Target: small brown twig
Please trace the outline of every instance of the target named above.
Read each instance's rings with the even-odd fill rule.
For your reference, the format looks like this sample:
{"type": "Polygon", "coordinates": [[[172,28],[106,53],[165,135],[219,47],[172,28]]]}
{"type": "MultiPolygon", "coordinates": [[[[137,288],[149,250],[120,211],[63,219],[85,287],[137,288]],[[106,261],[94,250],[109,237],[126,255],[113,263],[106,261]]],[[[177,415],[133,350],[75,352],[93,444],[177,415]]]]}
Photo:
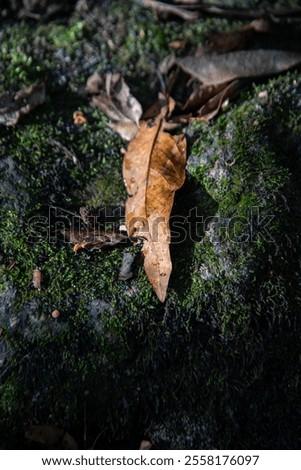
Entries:
{"type": "Polygon", "coordinates": [[[157,11],[169,13],[178,16],[183,19],[185,20],[192,21],[198,19],[199,16],[197,12],[193,11],[188,11],[182,7],[164,3],[156,0],[132,0],[136,3],[144,7],[148,8],[152,8],[157,11]]]}
{"type": "Polygon", "coordinates": [[[207,4],[200,2],[192,2],[187,5],[185,1],[185,9],[197,11],[201,14],[206,14],[210,16],[230,17],[234,19],[255,19],[265,17],[275,23],[297,23],[301,22],[301,8],[288,9],[284,8],[279,9],[263,8],[254,9],[244,8],[232,8],[226,7],[221,4],[207,4]]]}
{"type": "Polygon", "coordinates": [[[284,8],[279,9],[263,8],[254,9],[244,8],[232,8],[226,7],[221,4],[207,4],[197,0],[174,0],[177,5],[169,4],[154,0],[132,0],[136,3],[147,8],[152,8],[155,10],[170,13],[180,17],[185,20],[194,20],[198,19],[200,15],[216,16],[223,17],[230,17],[234,19],[255,19],[264,17],[275,23],[284,23],[288,24],[301,22],[301,8],[288,9],[284,8]]]}
{"type": "Polygon", "coordinates": [[[62,151],[66,157],[67,158],[73,162],[81,171],[83,170],[82,166],[80,162],[73,151],[72,151],[66,147],[60,142],[50,137],[50,138],[47,139],[47,141],[50,145],[55,147],[62,151]]]}

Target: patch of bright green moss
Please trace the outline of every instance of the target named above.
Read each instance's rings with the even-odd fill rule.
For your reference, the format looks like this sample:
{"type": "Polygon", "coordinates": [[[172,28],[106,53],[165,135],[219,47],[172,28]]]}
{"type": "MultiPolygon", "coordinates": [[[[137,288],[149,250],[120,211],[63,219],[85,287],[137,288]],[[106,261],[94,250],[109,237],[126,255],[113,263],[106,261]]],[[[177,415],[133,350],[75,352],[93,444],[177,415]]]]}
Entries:
{"type": "Polygon", "coordinates": [[[58,25],[52,24],[47,26],[43,26],[37,29],[37,36],[44,36],[45,38],[54,49],[64,49],[69,52],[72,52],[76,50],[76,48],[80,46],[80,42],[83,37],[84,24],[81,20],[68,25],[56,24],[58,25]]]}
{"type": "MultiPolygon", "coordinates": [[[[286,144],[282,146],[272,145],[273,138],[277,138],[274,127],[274,120],[280,112],[282,134],[290,132],[291,113],[285,114],[287,94],[283,94],[284,105],[278,104],[279,97],[277,87],[297,88],[301,85],[288,75],[286,79],[273,79],[266,88],[270,105],[261,106],[256,94],[250,93],[242,97],[241,104],[231,106],[224,116],[219,117],[216,124],[198,124],[200,136],[192,148],[192,163],[187,165],[191,173],[218,203],[216,239],[206,236],[201,245],[196,247],[195,261],[199,275],[193,278],[193,289],[187,299],[191,298],[196,302],[197,291],[205,298],[212,292],[220,292],[220,299],[213,302],[216,318],[224,334],[230,333],[235,328],[245,328],[252,319],[252,306],[247,302],[254,302],[255,310],[258,302],[254,291],[254,300],[242,300],[247,295],[252,295],[252,271],[259,268],[258,261],[270,256],[273,260],[271,264],[279,265],[275,254],[281,232],[287,230],[288,209],[285,201],[293,196],[295,175],[291,173],[290,160],[283,155],[286,144]],[[257,224],[266,217],[271,219],[267,231],[259,232],[257,224]],[[245,293],[239,292],[238,283],[245,283],[245,293]],[[201,166],[196,163],[195,154],[199,155],[201,166]],[[271,113],[269,106],[274,107],[271,113]],[[235,223],[229,224],[229,220],[235,223]]],[[[275,286],[272,301],[270,290],[265,290],[260,302],[264,299],[268,305],[282,304],[286,289],[282,274],[278,273],[270,282],[275,286]]],[[[300,224],[300,215],[296,215],[290,230],[294,231],[300,224]]],[[[287,264],[281,268],[289,269],[287,264]]],[[[283,319],[287,315],[282,311],[283,319]]],[[[294,101],[293,93],[290,98],[294,101]]],[[[298,112],[294,112],[297,119],[298,112]]],[[[269,277],[268,270],[265,275],[269,277]]]]}
{"type": "Polygon", "coordinates": [[[24,23],[17,25],[8,25],[2,28],[0,34],[1,43],[0,54],[0,59],[2,72],[0,82],[0,89],[2,93],[4,90],[17,89],[29,85],[45,75],[45,66],[34,57],[32,51],[32,41],[33,43],[32,32],[30,26],[24,23]]]}

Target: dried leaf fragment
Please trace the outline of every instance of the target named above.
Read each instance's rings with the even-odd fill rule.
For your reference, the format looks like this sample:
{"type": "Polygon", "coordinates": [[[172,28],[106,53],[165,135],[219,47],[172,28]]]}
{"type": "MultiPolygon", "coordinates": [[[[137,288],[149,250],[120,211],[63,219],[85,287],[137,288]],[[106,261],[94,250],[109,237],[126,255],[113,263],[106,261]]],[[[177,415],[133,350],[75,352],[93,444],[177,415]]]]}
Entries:
{"type": "Polygon", "coordinates": [[[260,18],[249,23],[244,25],[240,28],[236,30],[225,33],[211,33],[209,37],[209,42],[208,47],[212,50],[219,53],[219,54],[235,50],[241,49],[245,49],[248,42],[255,32],[260,33],[267,33],[270,29],[270,22],[264,18],[260,18]]]}
{"type": "Polygon", "coordinates": [[[54,425],[50,425],[46,424],[47,425],[33,425],[25,430],[25,436],[26,438],[44,445],[49,448],[58,445],[64,434],[64,429],[54,425]]]}
{"type": "Polygon", "coordinates": [[[108,124],[108,126],[121,136],[124,140],[128,141],[132,140],[135,136],[137,132],[138,128],[137,124],[131,121],[120,121],[114,124],[108,124]]]}
{"type": "Polygon", "coordinates": [[[78,448],[77,442],[76,441],[73,437],[72,435],[67,432],[65,432],[62,439],[61,444],[63,449],[68,450],[77,450],[78,448]]]}
{"type": "Polygon", "coordinates": [[[104,81],[102,77],[98,72],[94,72],[87,80],[86,85],[86,91],[90,94],[99,94],[101,91],[104,81]]]}
{"type": "Polygon", "coordinates": [[[153,445],[151,441],[147,440],[142,440],[140,444],[139,450],[150,450],[153,445]]]}
{"type": "Polygon", "coordinates": [[[108,230],[104,231],[98,230],[83,230],[81,231],[73,229],[73,230],[64,229],[63,233],[69,242],[74,245],[74,250],[75,252],[81,249],[96,250],[108,248],[116,246],[122,243],[126,243],[128,241],[128,237],[121,233],[113,231],[108,230]]]}
{"type": "Polygon", "coordinates": [[[226,85],[223,89],[211,98],[199,109],[197,113],[201,120],[208,121],[218,114],[220,109],[230,97],[233,97],[242,88],[242,84],[243,80],[234,80],[226,85]]]}
{"type": "Polygon", "coordinates": [[[42,425],[33,425],[29,427],[25,431],[25,437],[28,439],[43,445],[48,449],[65,449],[74,450],[78,449],[77,443],[71,435],[62,428],[53,425],[47,424],[42,425]]]}
{"type": "Polygon", "coordinates": [[[245,78],[259,76],[271,75],[285,71],[301,62],[301,53],[281,50],[265,49],[257,49],[255,50],[243,50],[225,53],[220,55],[213,53],[204,54],[199,57],[188,56],[182,58],[176,59],[176,64],[184,71],[200,81],[205,85],[217,85],[229,82],[237,78],[245,78]]]}
{"type": "Polygon", "coordinates": [[[111,127],[122,136],[125,140],[131,140],[139,128],[139,122],[143,112],[140,104],[136,98],[132,95],[128,86],[120,74],[115,74],[107,73],[104,79],[97,74],[93,74],[88,80],[87,85],[87,91],[94,93],[92,100],[92,104],[99,108],[104,114],[115,122],[111,127]]]}
{"type": "Polygon", "coordinates": [[[142,250],[144,257],[144,267],[149,280],[159,299],[164,302],[172,267],[169,250],[170,238],[169,219],[173,203],[175,191],[183,185],[185,178],[186,152],[186,141],[184,135],[173,136],[162,130],[162,118],[158,118],[153,126],[149,125],[143,121],[139,130],[129,145],[123,161],[123,175],[129,197],[126,203],[126,223],[128,234],[143,238],[144,242],[142,250]]]}
{"type": "Polygon", "coordinates": [[[182,107],[183,111],[194,111],[198,109],[223,90],[224,90],[225,86],[224,84],[217,86],[204,86],[197,82],[196,81],[194,89],[182,107]]]}
{"type": "Polygon", "coordinates": [[[36,107],[41,104],[45,101],[45,84],[39,84],[37,85],[32,85],[24,89],[19,91],[12,97],[8,92],[5,92],[0,95],[0,124],[3,124],[7,126],[12,126],[17,124],[21,116],[29,113],[36,107]]]}
{"type": "MultiPolygon", "coordinates": [[[[262,49],[242,50],[220,54],[212,52],[204,52],[199,56],[189,56],[181,58],[177,58],[173,55],[166,58],[161,64],[161,71],[167,76],[168,88],[174,88],[174,77],[180,68],[194,79],[193,91],[182,103],[178,103],[178,108],[172,117],[172,121],[185,123],[195,119],[208,120],[212,119],[219,111],[227,100],[238,94],[245,85],[248,78],[276,74],[301,63],[301,53],[281,50],[262,49]],[[184,111],[185,115],[178,111],[184,111]],[[173,68],[177,65],[178,69],[173,68]]],[[[266,27],[265,23],[258,21],[246,26],[253,29],[266,27]]],[[[230,47],[229,43],[224,47],[230,47]]]]}

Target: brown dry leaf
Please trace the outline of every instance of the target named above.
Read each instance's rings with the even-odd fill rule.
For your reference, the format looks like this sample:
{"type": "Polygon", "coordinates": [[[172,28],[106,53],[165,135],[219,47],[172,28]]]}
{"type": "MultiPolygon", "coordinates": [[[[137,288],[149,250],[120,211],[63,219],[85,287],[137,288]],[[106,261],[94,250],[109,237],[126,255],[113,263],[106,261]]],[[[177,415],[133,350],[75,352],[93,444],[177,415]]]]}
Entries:
{"type": "Polygon", "coordinates": [[[199,85],[199,89],[194,91],[188,99],[183,108],[188,114],[181,114],[177,116],[173,116],[173,121],[175,122],[186,123],[197,120],[208,121],[212,119],[218,114],[225,101],[234,96],[240,91],[243,86],[244,80],[235,80],[230,83],[212,87],[199,85]]]}
{"type": "Polygon", "coordinates": [[[176,104],[175,100],[171,97],[166,95],[166,94],[160,92],[158,95],[158,99],[144,112],[142,117],[144,121],[149,121],[147,120],[163,116],[167,118],[172,114],[175,108],[176,104]]]}
{"type": "Polygon", "coordinates": [[[220,54],[231,51],[236,50],[244,49],[252,36],[253,32],[253,28],[248,28],[240,30],[234,31],[227,33],[212,33],[209,35],[208,46],[211,50],[220,54]]]}
{"type": "Polygon", "coordinates": [[[140,129],[129,145],[123,161],[123,175],[129,197],[126,203],[126,224],[129,236],[142,237],[144,241],[142,251],[144,255],[144,267],[149,280],[159,299],[164,302],[172,267],[169,250],[170,238],[169,219],[173,203],[175,191],[183,185],[185,178],[186,152],[186,141],[184,135],[173,136],[162,130],[164,117],[163,111],[152,126],[142,121],[140,129]]]}
{"type": "Polygon", "coordinates": [[[78,446],[76,441],[75,440],[72,435],[67,432],[64,433],[61,443],[63,449],[68,450],[78,450],[78,446]]]}
{"type": "MultiPolygon", "coordinates": [[[[214,117],[219,111],[225,101],[236,94],[243,85],[243,80],[235,80],[229,83],[224,83],[216,85],[205,85],[194,79],[193,86],[193,90],[186,100],[182,103],[178,102],[176,112],[171,118],[171,120],[174,124],[179,123],[187,123],[193,120],[200,119],[208,121],[214,117]]],[[[170,122],[165,124],[171,125],[170,122]]]]}
{"type": "Polygon", "coordinates": [[[234,80],[224,87],[223,90],[218,93],[211,98],[199,109],[197,113],[200,118],[205,121],[209,121],[210,120],[217,115],[224,102],[231,97],[237,94],[241,89],[243,84],[243,80],[234,80]]]}
{"type": "Polygon", "coordinates": [[[139,127],[139,122],[143,112],[140,104],[136,98],[132,95],[128,86],[123,79],[120,74],[115,74],[107,73],[104,79],[97,74],[94,74],[88,79],[86,88],[89,93],[97,93],[92,98],[92,103],[101,110],[104,114],[116,123],[109,126],[120,134],[125,140],[130,140],[133,138],[139,127]]]}
{"type": "Polygon", "coordinates": [[[267,19],[261,18],[248,23],[237,30],[226,33],[211,33],[209,36],[208,47],[219,54],[235,50],[245,49],[247,44],[255,32],[265,33],[269,31],[270,27],[270,23],[267,19]]]}
{"type": "Polygon", "coordinates": [[[107,231],[95,230],[83,230],[79,231],[74,229],[72,230],[64,229],[63,232],[64,235],[69,242],[74,245],[74,250],[75,252],[81,249],[96,250],[108,248],[116,246],[122,243],[126,243],[128,241],[128,237],[122,233],[106,230],[107,231]]]}
{"type": "Polygon", "coordinates": [[[213,53],[208,53],[198,57],[189,56],[182,58],[176,59],[175,63],[184,71],[207,86],[219,85],[233,80],[237,78],[246,78],[260,76],[271,75],[285,71],[301,62],[301,53],[288,51],[268,49],[259,49],[255,50],[246,50],[230,52],[220,55],[213,53]]]}
{"type": "Polygon", "coordinates": [[[127,141],[131,141],[135,136],[139,127],[138,128],[137,124],[131,121],[121,121],[114,124],[108,124],[108,128],[109,127],[121,136],[122,138],[123,139],[127,141]]]}
{"type": "Polygon", "coordinates": [[[184,112],[190,111],[194,111],[198,109],[219,93],[224,90],[225,86],[224,84],[216,86],[204,86],[197,82],[196,87],[190,95],[182,108],[184,112]]]}
{"type": "Polygon", "coordinates": [[[139,450],[150,450],[152,446],[153,445],[151,441],[147,440],[142,440],[140,444],[139,450]]]}
{"type": "Polygon", "coordinates": [[[41,104],[45,101],[45,84],[39,84],[37,85],[33,85],[26,88],[17,92],[13,97],[7,92],[5,92],[0,95],[0,124],[3,124],[7,126],[12,126],[17,124],[21,116],[29,113],[36,107],[41,104]]]}
{"type": "Polygon", "coordinates": [[[95,72],[87,79],[86,86],[86,91],[90,94],[98,94],[102,91],[103,83],[104,85],[104,80],[101,75],[97,72],[95,72]]]}
{"type": "Polygon", "coordinates": [[[74,450],[78,449],[77,444],[73,437],[62,428],[58,427],[54,425],[44,424],[46,425],[33,425],[29,427],[25,431],[25,437],[28,439],[43,445],[48,449],[65,449],[74,450]]]}

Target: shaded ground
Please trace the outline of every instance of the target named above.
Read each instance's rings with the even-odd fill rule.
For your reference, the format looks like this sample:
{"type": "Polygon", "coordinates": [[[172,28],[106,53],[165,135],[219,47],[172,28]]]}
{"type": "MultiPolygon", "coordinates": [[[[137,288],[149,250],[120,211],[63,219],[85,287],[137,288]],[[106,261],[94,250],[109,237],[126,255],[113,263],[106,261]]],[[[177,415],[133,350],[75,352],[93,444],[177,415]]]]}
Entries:
{"type": "MultiPolygon", "coordinates": [[[[95,448],[137,448],[142,437],[152,439],[156,448],[180,449],[215,448],[231,449],[300,448],[300,234],[301,80],[299,70],[251,85],[213,121],[192,124],[184,129],[190,143],[186,183],[176,196],[174,214],[188,217],[185,229],[193,235],[172,246],[173,272],[166,303],[162,304],[155,297],[142,268],[138,246],[125,249],[136,254],[133,280],[117,281],[123,250],[75,254],[59,230],[72,222],[72,215],[63,210],[78,214],[81,206],[123,206],[126,197],[121,175],[122,140],[106,127],[107,119],[90,105],[83,86],[92,72],[120,71],[144,106],[151,104],[160,86],[156,73],[158,62],[170,53],[168,43],[181,37],[198,46],[205,43],[209,30],[228,31],[243,23],[221,18],[208,18],[188,24],[175,18],[157,15],[132,4],[125,9],[124,2],[85,2],[48,17],[16,21],[20,2],[8,11],[0,30],[0,90],[14,92],[37,81],[46,83],[46,102],[12,128],[0,128],[1,265],[0,320],[0,431],[2,448],[26,448],[34,445],[24,438],[24,429],[33,424],[54,424],[69,430],[81,448],[90,448],[98,435],[95,448]],[[32,272],[38,265],[44,273],[40,292],[32,286],[32,272]],[[74,126],[72,114],[77,110],[84,111],[88,124],[74,126]],[[55,319],[50,314],[57,308],[61,315],[55,319]]],[[[283,40],[300,39],[300,27],[295,25],[283,40]]],[[[41,14],[38,3],[33,13],[41,14]]]]}

